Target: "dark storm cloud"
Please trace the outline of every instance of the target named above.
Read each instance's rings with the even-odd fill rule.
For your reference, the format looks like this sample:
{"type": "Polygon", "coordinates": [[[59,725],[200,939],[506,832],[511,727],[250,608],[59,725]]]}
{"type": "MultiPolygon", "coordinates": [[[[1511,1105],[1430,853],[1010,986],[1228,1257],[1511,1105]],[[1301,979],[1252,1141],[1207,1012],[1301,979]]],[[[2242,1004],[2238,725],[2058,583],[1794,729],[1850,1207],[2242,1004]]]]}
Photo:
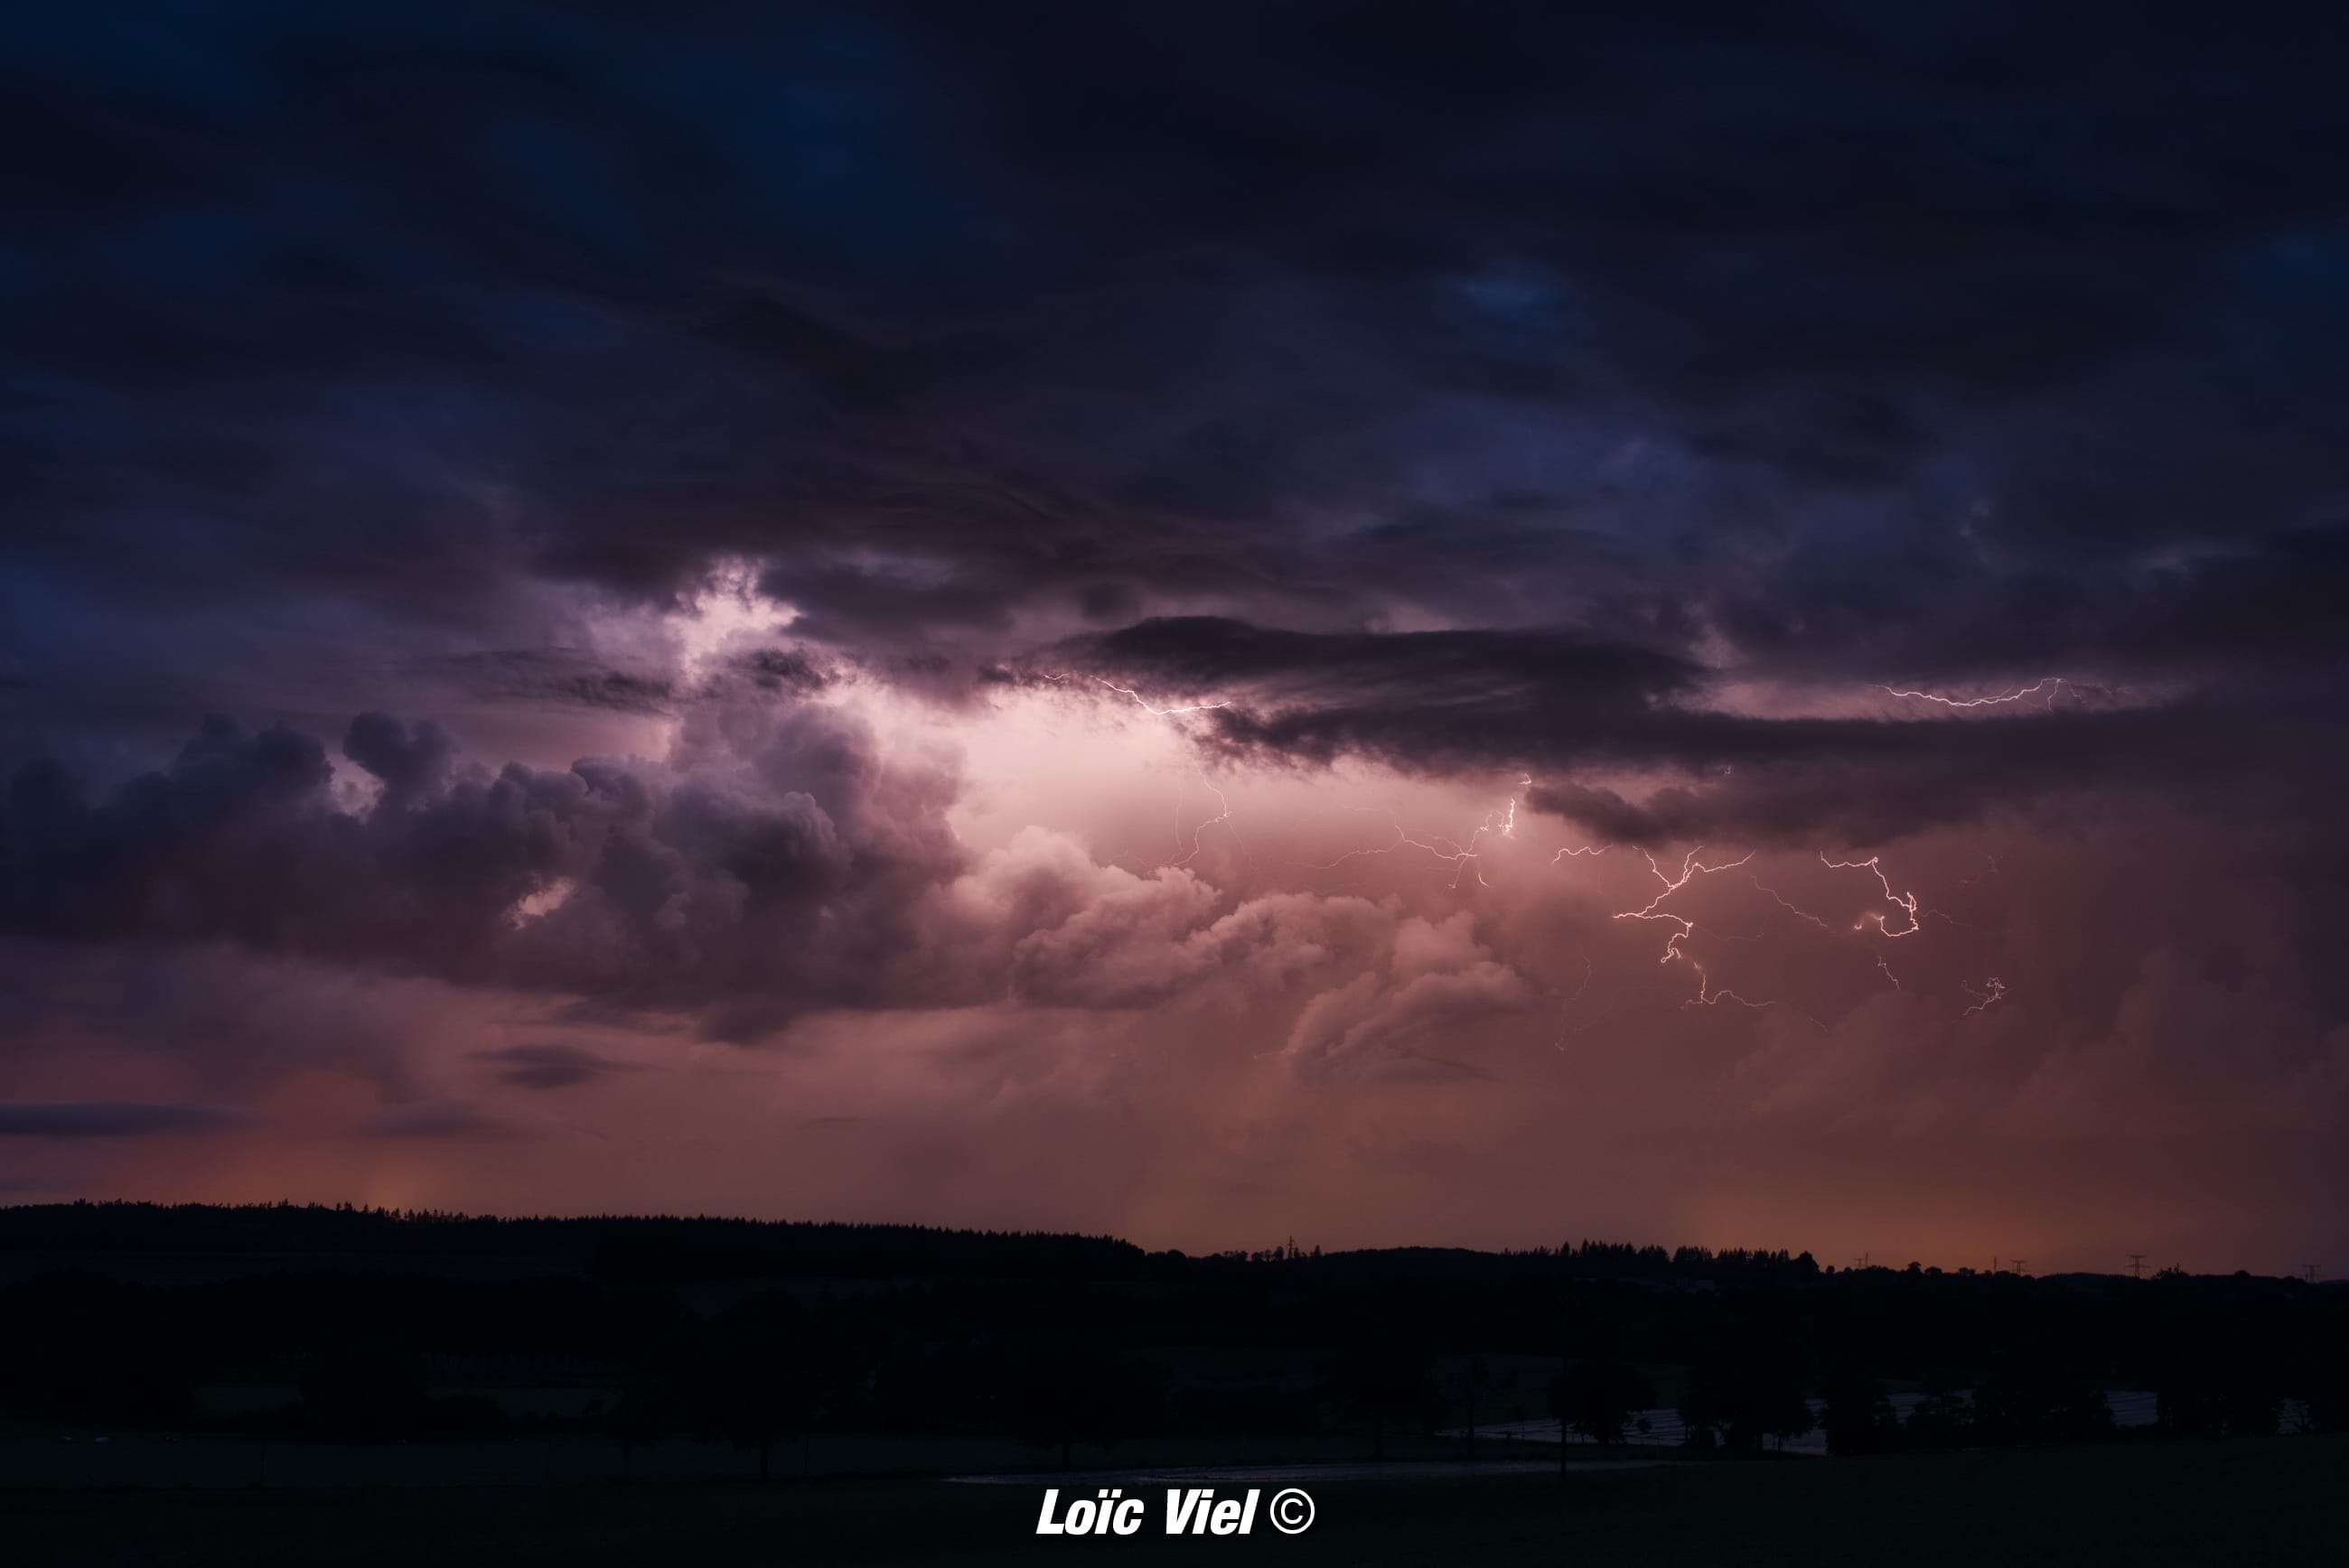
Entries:
{"type": "MultiPolygon", "coordinates": [[[[574,637],[600,611],[668,604],[737,556],[796,612],[790,647],[731,656],[719,678],[789,697],[854,671],[934,701],[962,701],[982,672],[1073,666],[1226,696],[1207,733],[1253,755],[1539,771],[1533,800],[1607,836],[1899,834],[2047,793],[2116,785],[2226,799],[2243,776],[2323,777],[2336,767],[2349,333],[2349,113],[2331,67],[2349,21],[2302,7],[2150,17],[2140,9],[1596,7],[706,7],[683,19],[571,10],[312,10],[252,3],[146,16],[134,50],[108,22],[55,10],[20,28],[0,92],[20,146],[0,295],[16,325],[0,438],[16,521],[0,583],[0,738],[13,755],[115,760],[203,705],[321,715],[459,700],[667,717],[708,696],[658,657],[616,662],[574,637]],[[1700,701],[1713,684],[2022,683],[2056,673],[2128,700],[1964,726],[1720,712],[1700,701]],[[1650,791],[1562,775],[1583,767],[1646,775],[1650,791]]],[[[856,766],[808,790],[761,771],[651,781],[627,764],[469,771],[429,730],[367,724],[345,746],[385,799],[353,811],[301,725],[207,737],[168,769],[91,799],[43,762],[17,772],[5,823],[10,930],[47,934],[185,934],[595,985],[624,1007],[690,969],[696,994],[842,984],[843,964],[764,963],[692,923],[870,953],[955,861],[931,801],[845,830],[856,766]],[[511,911],[562,884],[588,890],[522,930],[511,911]]]]}
{"type": "Polygon", "coordinates": [[[326,750],[313,737],[282,727],[250,733],[226,720],[212,720],[167,770],[137,777],[98,799],[57,764],[32,763],[16,775],[0,819],[0,922],[11,934],[62,941],[225,940],[261,949],[364,961],[467,981],[497,981],[601,995],[618,1003],[692,1005],[723,993],[842,1001],[878,985],[922,894],[958,872],[963,860],[939,814],[954,794],[950,777],[881,764],[860,726],[826,708],[790,707],[739,715],[689,769],[591,758],[564,771],[461,763],[438,727],[364,714],[348,727],[343,753],[382,784],[376,800],[356,810],[336,801],[326,750]]]}
{"type": "Polygon", "coordinates": [[[659,22],[576,11],[309,11],[255,3],[145,17],[138,50],[71,11],[22,28],[3,98],[25,159],[6,193],[22,234],[0,281],[18,331],[1,446],[17,503],[5,650],[44,734],[169,661],[190,691],[250,677],[191,614],[245,611],[284,639],[336,616],[505,696],[652,710],[666,678],[511,653],[528,583],[551,577],[659,603],[721,554],[752,558],[816,638],[864,655],[931,645],[967,674],[1032,628],[1201,611],[1318,631],[1432,619],[1726,636],[1764,665],[1865,667],[1866,678],[2007,676],[2018,661],[2231,663],[2333,640],[2344,407],[2344,108],[2326,63],[2346,24],[2327,11],[2249,6],[2201,17],[2087,11],[1492,7],[1460,13],[1272,6],[712,9],[659,22]]]}
{"type": "Polygon", "coordinates": [[[1236,685],[1334,688],[1368,699],[1387,692],[1403,698],[1472,703],[1489,693],[1538,690],[1555,700],[1575,696],[1590,707],[1633,707],[1692,687],[1702,672],[1685,659],[1597,639],[1568,629],[1310,634],[1263,628],[1223,618],[1156,619],[1067,644],[1067,650],[1121,675],[1146,671],[1156,679],[1192,687],[1218,688],[1236,685]]]}
{"type": "Polygon", "coordinates": [[[1697,841],[1880,845],[1934,828],[1969,825],[2045,801],[2150,793],[2226,816],[2255,799],[2302,814],[2319,810],[2344,757],[2331,717],[2263,708],[2251,713],[2180,708],[1994,718],[1966,723],[1748,719],[1713,714],[1658,718],[1642,746],[1602,737],[1523,750],[1532,763],[1669,771],[1676,779],[1640,794],[1566,779],[1537,779],[1524,797],[1528,807],[1568,820],[1600,841],[1655,847],[1697,841]]]}
{"type": "Polygon", "coordinates": [[[443,681],[464,695],[496,701],[561,707],[569,705],[636,714],[667,713],[673,693],[667,680],[612,668],[581,649],[541,648],[537,649],[493,649],[413,661],[409,669],[421,681],[443,681]]]}
{"type": "MultiPolygon", "coordinates": [[[[966,850],[945,816],[959,792],[952,773],[884,760],[865,726],[834,707],[767,701],[698,706],[670,761],[585,758],[566,770],[471,764],[439,727],[367,713],[347,727],[342,754],[381,786],[369,799],[336,785],[323,745],[298,730],[211,721],[171,766],[94,797],[55,763],[21,770],[0,810],[0,952],[30,984],[26,1024],[64,1035],[184,1040],[212,1071],[329,1063],[369,1075],[396,1105],[358,1129],[391,1137],[496,1131],[460,1102],[429,1099],[331,1006],[300,1006],[301,965],[556,994],[566,1021],[638,1029],[690,1019],[706,1037],[754,1042],[823,1008],[876,1013],[1002,1006],[1112,1012],[1237,1000],[1344,974],[1372,978],[1324,1015],[1302,1071],[1380,1064],[1444,1020],[1516,1016],[1531,1005],[1526,981],[1475,941],[1464,914],[1437,928],[1391,902],[1283,891],[1240,897],[1179,866],[1138,872],[1099,862],[1077,839],[1033,826],[984,854],[966,850]],[[84,954],[123,953],[129,975],[169,972],[173,952],[193,951],[186,974],[120,1006],[107,966],[78,967],[84,954]],[[262,988],[283,1003],[271,1016],[236,986],[203,987],[236,949],[263,956],[262,988]]],[[[564,1042],[471,1050],[504,1086],[553,1091],[638,1068],[564,1042]]],[[[432,1020],[409,1013],[396,1032],[429,1035],[432,1020]]],[[[365,992],[343,1001],[377,1012],[365,992]]]]}
{"type": "Polygon", "coordinates": [[[1561,1191],[1720,1225],[1723,1171],[1774,1208],[1759,1128],[1839,1183],[2116,1235],[2066,1194],[2141,1174],[2237,1195],[2256,1230],[2333,1234],[2348,1054],[2338,1022],[2349,570],[2349,11],[2313,5],[978,4],[407,6],[223,0],[200,6],[47,7],[14,19],[0,71],[0,1132],[127,1140],[17,1149],[160,1169],[217,1105],[269,1104],[274,1145],[320,1134],[315,1180],[456,1202],[645,1203],[644,1168],[566,1138],[500,1145],[561,1105],[623,1137],[710,1132],[657,1197],[723,1204],[761,1191],[893,1217],[1185,1224],[1165,1240],[1226,1246],[1231,1190],[1377,1241],[1527,1223],[1561,1191]],[[1637,853],[1552,861],[1587,840],[1761,861],[1675,893],[1662,923],[1627,919],[1658,887],[1637,853]],[[768,1039],[791,1026],[776,1097],[676,1069],[690,1037],[768,1039]],[[1886,946],[1875,880],[1847,864],[1882,849],[1883,888],[1921,890],[1930,935],[1886,946]],[[1971,698],[2051,679],[2056,699],[1961,714],[1877,686],[1971,698]],[[773,1116],[883,1132],[800,1151],[773,1116]],[[2064,1150],[2019,1186],[2011,1136],[2064,1150]]]}
{"type": "MultiPolygon", "coordinates": [[[[1713,602],[1715,621],[1754,667],[1816,678],[1964,679],[1987,671],[2030,679],[2060,669],[2085,677],[2237,686],[2251,695],[2328,690],[2349,640],[2349,624],[2331,612],[2349,577],[2349,537],[2333,529],[2292,528],[2264,533],[2247,528],[2233,537],[2215,537],[2198,549],[2077,577],[2033,568],[1998,574],[1944,552],[1899,554],[1816,549],[1782,560],[1749,584],[1723,590],[1713,602]]],[[[2238,515],[2240,500],[2211,510],[2214,519],[2238,515]]]]}
{"type": "Polygon", "coordinates": [[[534,1089],[553,1089],[576,1087],[608,1076],[642,1070],[641,1064],[616,1060],[579,1047],[550,1042],[472,1052],[471,1059],[492,1064],[500,1083],[534,1089]]]}
{"type": "Polygon", "coordinates": [[[68,1139],[138,1138],[216,1131],[259,1125],[260,1118],[242,1109],[204,1105],[114,1101],[67,1101],[39,1103],[0,1103],[0,1137],[68,1139]]]}
{"type": "Polygon", "coordinates": [[[1941,717],[1759,717],[1691,705],[1705,696],[1706,673],[1680,657],[1568,632],[1507,630],[1381,634],[1275,632],[1212,617],[1154,621],[1066,643],[1058,652],[1084,666],[1214,707],[1195,716],[1208,744],[1265,761],[1320,762],[1358,755],[1412,771],[1532,769],[1538,774],[1524,799],[1609,841],[1651,845],[1727,835],[1763,841],[1841,834],[1849,842],[1878,842],[2061,794],[2103,789],[2165,791],[2238,812],[2249,792],[2314,810],[2344,760],[2335,708],[2316,679],[2279,678],[2276,690],[2223,703],[2190,696],[2122,707],[2098,689],[2047,684],[2044,698],[1954,723],[1941,717]],[[1571,778],[1575,770],[1640,776],[1654,786],[1641,799],[1571,778]]]}

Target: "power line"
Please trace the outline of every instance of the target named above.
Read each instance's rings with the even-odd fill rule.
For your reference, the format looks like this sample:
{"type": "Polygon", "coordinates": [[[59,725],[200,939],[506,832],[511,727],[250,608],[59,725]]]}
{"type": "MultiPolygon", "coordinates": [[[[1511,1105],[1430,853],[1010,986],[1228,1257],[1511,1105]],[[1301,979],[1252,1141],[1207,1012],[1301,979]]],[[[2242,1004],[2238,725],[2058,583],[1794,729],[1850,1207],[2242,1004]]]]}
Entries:
{"type": "Polygon", "coordinates": [[[2145,1254],[2135,1253],[2131,1253],[2127,1255],[2130,1258],[2129,1271],[2133,1278],[2141,1279],[2145,1254]]]}

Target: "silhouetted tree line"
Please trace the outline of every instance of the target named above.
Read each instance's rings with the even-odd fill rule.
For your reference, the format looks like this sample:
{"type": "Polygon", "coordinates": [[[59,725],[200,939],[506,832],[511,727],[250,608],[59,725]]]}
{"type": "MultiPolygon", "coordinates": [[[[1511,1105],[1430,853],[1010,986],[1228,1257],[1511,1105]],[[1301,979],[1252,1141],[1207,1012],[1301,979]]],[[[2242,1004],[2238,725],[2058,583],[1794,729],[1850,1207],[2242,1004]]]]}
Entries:
{"type": "Polygon", "coordinates": [[[1147,1433],[1355,1432],[1375,1452],[1395,1434],[1530,1412],[1495,1408],[1485,1358],[1533,1355],[1563,1361],[1547,1404],[1578,1435],[1615,1442],[1660,1396],[1646,1368],[1670,1368],[1694,1442],[1747,1453],[1779,1447],[1819,1424],[1834,1452],[2094,1439],[2112,1434],[2104,1387],[2158,1389],[2164,1432],[2220,1436],[2275,1431],[2291,1398],[2322,1428],[2349,1428],[2349,1291],[2251,1275],[2026,1278],[1920,1269],[1821,1270],[1806,1255],[1582,1244],[1506,1254],[1430,1248],[1320,1254],[1294,1246],[1195,1258],[1094,1238],[696,1220],[494,1221],[338,1209],[71,1205],[0,1211],[1,1405],[45,1416],[164,1424],[192,1420],[202,1386],[232,1378],[295,1389],[287,1408],[240,1419],[333,1439],[413,1439],[542,1425],[605,1431],[627,1460],[645,1444],[686,1438],[737,1443],[770,1471],[810,1432],[865,1429],[1013,1434],[1065,1461],[1075,1447],[1147,1433]],[[584,1412],[526,1418],[465,1387],[521,1381],[605,1390],[584,1412]],[[153,1283],[156,1255],[232,1260],[190,1283],[153,1283]],[[1904,1421],[1887,1391],[1895,1384],[1924,1392],[1904,1421]]]}
{"type": "Polygon", "coordinates": [[[1057,1233],[953,1230],[907,1225],[762,1221],[702,1216],[510,1218],[336,1205],[173,1205],[81,1202],[0,1208],[0,1253],[204,1254],[212,1256],[325,1255],[359,1258],[426,1256],[538,1259],[576,1266],[614,1280],[672,1281],[806,1274],[856,1278],[963,1274],[1022,1276],[1118,1278],[1138,1274],[1147,1253],[1120,1239],[1057,1233]]]}

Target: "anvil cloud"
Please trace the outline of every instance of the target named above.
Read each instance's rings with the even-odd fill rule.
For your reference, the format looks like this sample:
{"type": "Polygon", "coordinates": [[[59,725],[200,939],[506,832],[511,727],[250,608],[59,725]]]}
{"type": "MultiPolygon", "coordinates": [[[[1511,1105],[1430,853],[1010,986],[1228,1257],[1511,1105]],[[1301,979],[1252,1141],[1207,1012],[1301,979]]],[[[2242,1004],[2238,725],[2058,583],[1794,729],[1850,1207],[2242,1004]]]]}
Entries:
{"type": "Polygon", "coordinates": [[[0,69],[12,139],[0,430],[0,1191],[742,1212],[1119,1229],[1152,1243],[1547,1242],[1583,1233],[2102,1268],[2145,1251],[2206,1266],[2289,1267],[2349,1239],[2349,983],[2342,967],[2349,580],[2349,118],[2333,12],[1699,7],[723,6],[671,13],[253,5],[26,21],[0,69]]]}

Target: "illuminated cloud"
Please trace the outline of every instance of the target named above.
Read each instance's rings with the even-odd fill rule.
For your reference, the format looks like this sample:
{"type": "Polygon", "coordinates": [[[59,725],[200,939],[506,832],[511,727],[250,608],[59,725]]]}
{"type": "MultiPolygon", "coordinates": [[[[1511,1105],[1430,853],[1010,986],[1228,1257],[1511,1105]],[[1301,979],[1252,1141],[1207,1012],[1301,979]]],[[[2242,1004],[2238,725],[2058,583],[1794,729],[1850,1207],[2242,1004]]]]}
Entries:
{"type": "Polygon", "coordinates": [[[0,554],[0,1126],[53,1129],[0,1188],[615,1208],[667,1206],[1135,1230],[1145,1242],[1244,1245],[1255,1222],[1318,1241],[1556,1242],[1563,1231],[1889,1253],[2139,1250],[2272,1266],[2348,1232],[2339,781],[2349,769],[2344,108],[2324,15],[2199,25],[1910,14],[1669,26],[1639,7],[1330,23],[1259,7],[1068,7],[1032,29],[976,6],[814,7],[688,28],[615,14],[399,15],[366,5],[326,21],[236,4],[143,19],[135,62],[109,22],[63,12],[19,33],[0,77],[20,140],[46,151],[10,198],[9,538],[0,554]]]}

